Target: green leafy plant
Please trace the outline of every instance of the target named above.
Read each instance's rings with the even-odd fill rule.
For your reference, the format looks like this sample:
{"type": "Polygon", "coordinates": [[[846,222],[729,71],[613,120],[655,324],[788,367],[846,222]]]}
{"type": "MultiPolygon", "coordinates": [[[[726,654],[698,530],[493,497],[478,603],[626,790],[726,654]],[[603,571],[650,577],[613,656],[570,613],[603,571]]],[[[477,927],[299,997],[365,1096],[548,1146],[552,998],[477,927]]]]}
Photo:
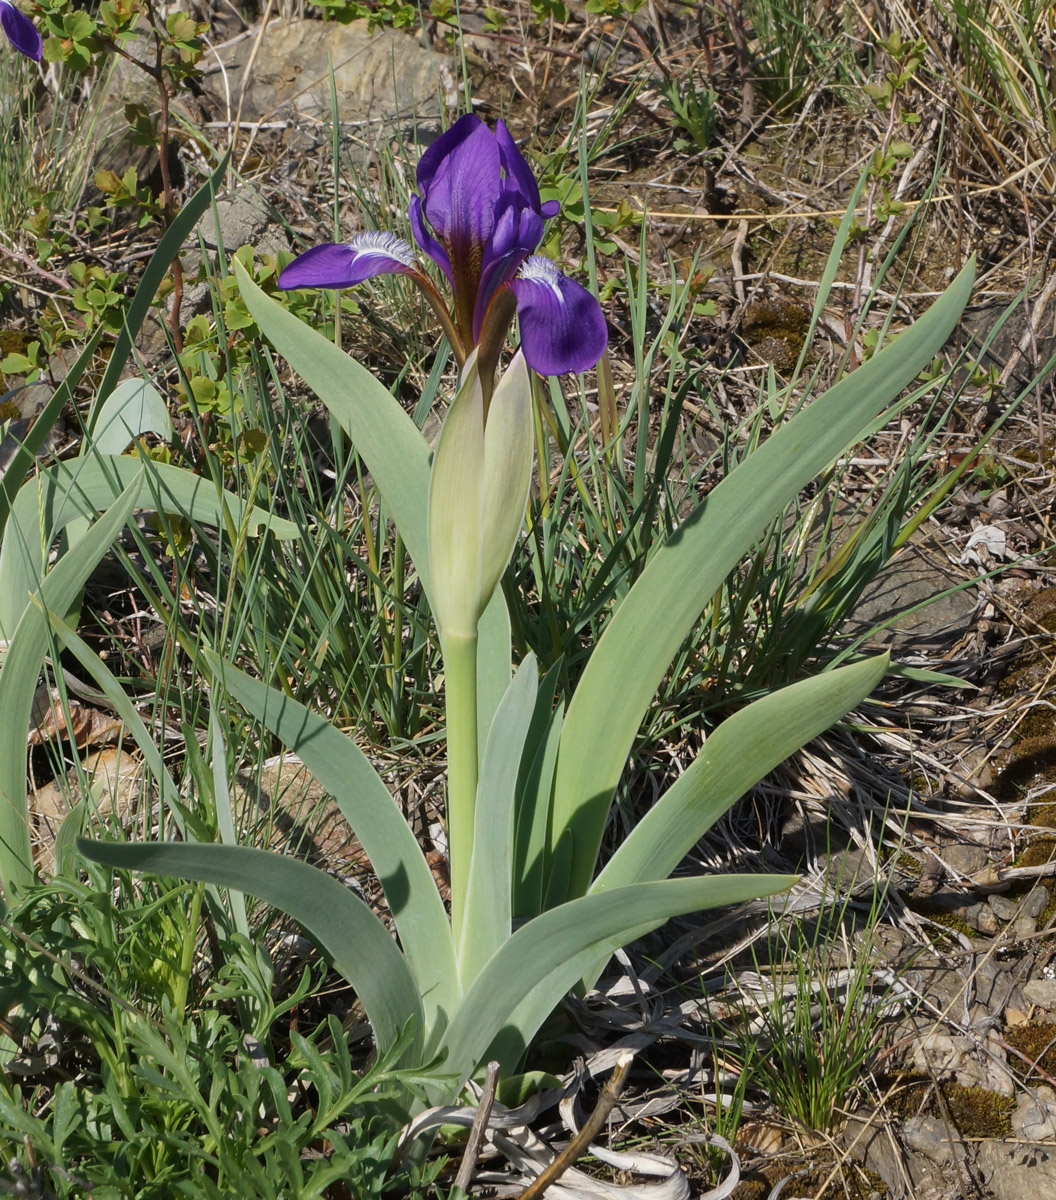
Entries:
{"type": "MultiPolygon", "coordinates": [[[[489,593],[516,534],[521,505],[486,466],[479,486],[449,473],[445,463],[481,436],[469,415],[482,402],[474,363],[469,362],[430,470],[428,447],[415,425],[369,373],[262,293],[236,265],[243,297],[258,326],[327,404],[360,450],[402,535],[438,621],[445,651],[450,768],[447,818],[453,880],[450,924],[419,846],[387,791],[351,740],[302,706],[209,655],[214,692],[235,698],[299,755],[338,800],[382,881],[403,949],[402,955],[377,917],[336,881],[310,866],[245,847],[80,843],[84,854],[107,864],[209,881],[254,893],[288,912],[314,933],[358,992],[383,1052],[409,1024],[417,1032],[405,1062],[439,1062],[449,1094],[490,1056],[514,1071],[535,1031],[571,985],[597,975],[611,950],[675,914],[787,887],[783,877],[666,878],[710,824],[768,770],[859,702],[883,675],[887,659],[872,659],[790,686],[735,713],[709,737],[705,751],[596,874],[599,848],[615,788],[635,734],[673,654],[722,580],[780,508],[862,432],[931,359],[953,327],[971,288],[969,268],[918,323],[787,423],[712,492],[652,559],[609,622],[567,709],[552,709],[553,677],[540,681],[530,656],[510,679],[509,632],[501,593],[489,593]],[[481,544],[483,573],[457,574],[448,555],[467,566],[457,530],[473,542],[475,502],[490,514],[481,544]]],[[[516,420],[489,428],[497,449],[475,446],[478,463],[523,461],[516,420]]],[[[496,411],[526,411],[528,377],[515,361],[495,392],[496,411]]]]}

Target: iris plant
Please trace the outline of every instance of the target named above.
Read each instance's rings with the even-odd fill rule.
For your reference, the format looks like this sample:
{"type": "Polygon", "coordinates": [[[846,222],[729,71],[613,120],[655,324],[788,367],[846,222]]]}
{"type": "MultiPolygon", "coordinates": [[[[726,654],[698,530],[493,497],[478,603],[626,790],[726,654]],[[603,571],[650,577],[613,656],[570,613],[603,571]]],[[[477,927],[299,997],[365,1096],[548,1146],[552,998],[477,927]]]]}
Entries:
{"type": "Polygon", "coordinates": [[[356,234],[349,242],[318,245],[298,257],[279,275],[282,288],[320,287],[345,288],[386,272],[407,275],[421,288],[443,327],[461,368],[477,346],[482,379],[488,382],[515,311],[519,319],[523,354],[527,365],[544,376],[588,369],[598,361],[608,341],[605,321],[597,300],[580,284],[562,274],[551,260],[537,253],[546,219],[557,214],[557,201],[541,202],[538,184],[502,119],[493,131],[476,115],[466,114],[424,152],[416,169],[419,194],[412,198],[408,216],[415,239],[445,275],[453,291],[453,311],[449,309],[432,280],[416,264],[414,250],[407,241],[387,231],[356,234]]]}
{"type": "Polygon", "coordinates": [[[15,6],[12,0],[0,0],[0,25],[13,46],[24,55],[39,62],[42,56],[42,37],[33,22],[15,6]]]}

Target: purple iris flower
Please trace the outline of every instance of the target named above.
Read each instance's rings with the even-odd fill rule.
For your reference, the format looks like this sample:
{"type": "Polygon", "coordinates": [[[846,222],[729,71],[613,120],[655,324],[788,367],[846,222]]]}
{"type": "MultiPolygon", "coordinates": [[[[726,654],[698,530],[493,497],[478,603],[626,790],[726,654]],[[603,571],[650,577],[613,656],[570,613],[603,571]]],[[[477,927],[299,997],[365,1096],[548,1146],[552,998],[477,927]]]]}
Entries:
{"type": "Polygon", "coordinates": [[[544,375],[587,370],[597,362],[607,345],[607,327],[598,301],[579,284],[563,275],[552,261],[535,253],[542,239],[545,220],[559,212],[556,200],[542,203],[536,181],[504,122],[499,119],[494,132],[478,117],[470,113],[459,120],[423,153],[416,170],[419,193],[411,199],[409,218],[415,240],[440,268],[454,291],[453,312],[448,309],[434,284],[416,265],[411,244],[393,234],[372,232],[355,235],[348,243],[319,245],[299,256],[279,275],[280,288],[318,287],[344,288],[383,273],[408,274],[422,289],[443,326],[461,365],[474,347],[480,345],[480,360],[495,362],[515,310],[520,319],[522,351],[529,366],[544,375]]]}
{"type": "Polygon", "coordinates": [[[0,0],[0,24],[9,40],[16,49],[24,55],[38,62],[42,59],[42,37],[33,22],[15,6],[12,0],[0,0]]]}

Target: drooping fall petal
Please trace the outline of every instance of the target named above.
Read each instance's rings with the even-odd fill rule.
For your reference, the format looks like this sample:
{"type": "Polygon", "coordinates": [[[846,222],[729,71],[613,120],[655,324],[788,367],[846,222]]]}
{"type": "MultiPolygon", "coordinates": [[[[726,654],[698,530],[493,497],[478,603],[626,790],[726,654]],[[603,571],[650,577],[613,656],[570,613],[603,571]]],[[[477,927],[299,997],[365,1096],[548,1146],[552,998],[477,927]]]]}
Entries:
{"type": "Polygon", "coordinates": [[[0,24],[11,43],[20,53],[37,62],[41,61],[43,45],[41,35],[32,21],[8,0],[0,0],[0,24]]]}
{"type": "Polygon", "coordinates": [[[392,234],[381,232],[370,232],[355,235],[349,243],[325,244],[314,247],[299,256],[280,273],[278,284],[285,289],[308,287],[343,288],[352,286],[376,275],[387,273],[417,274],[412,250],[408,243],[392,234]]]}
{"type": "Polygon", "coordinates": [[[605,349],[608,337],[606,323],[599,304],[595,297],[578,283],[561,274],[555,264],[544,256],[534,255],[523,264],[519,276],[509,284],[516,297],[523,352],[528,365],[540,374],[551,375],[589,370],[598,360],[605,349]]]}

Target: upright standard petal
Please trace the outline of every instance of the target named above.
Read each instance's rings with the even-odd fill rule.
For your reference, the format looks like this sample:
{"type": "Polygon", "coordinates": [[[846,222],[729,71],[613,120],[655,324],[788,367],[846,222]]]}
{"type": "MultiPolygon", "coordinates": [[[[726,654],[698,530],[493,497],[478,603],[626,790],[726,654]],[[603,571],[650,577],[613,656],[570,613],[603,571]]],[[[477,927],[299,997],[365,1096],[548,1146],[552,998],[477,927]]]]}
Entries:
{"type": "Polygon", "coordinates": [[[42,38],[34,23],[9,0],[0,0],[0,25],[14,47],[25,56],[38,62],[42,59],[42,38]]]}
{"type": "Polygon", "coordinates": [[[342,288],[350,287],[376,275],[388,273],[418,274],[410,245],[401,238],[387,232],[366,232],[354,236],[349,243],[319,245],[300,255],[279,274],[278,285],[284,289],[309,287],[342,288]]]}
{"type": "Polygon", "coordinates": [[[523,264],[519,276],[509,284],[516,298],[524,357],[530,367],[544,376],[584,371],[595,365],[607,346],[607,328],[601,308],[595,297],[578,283],[562,275],[554,263],[543,256],[533,255],[523,264]]]}

